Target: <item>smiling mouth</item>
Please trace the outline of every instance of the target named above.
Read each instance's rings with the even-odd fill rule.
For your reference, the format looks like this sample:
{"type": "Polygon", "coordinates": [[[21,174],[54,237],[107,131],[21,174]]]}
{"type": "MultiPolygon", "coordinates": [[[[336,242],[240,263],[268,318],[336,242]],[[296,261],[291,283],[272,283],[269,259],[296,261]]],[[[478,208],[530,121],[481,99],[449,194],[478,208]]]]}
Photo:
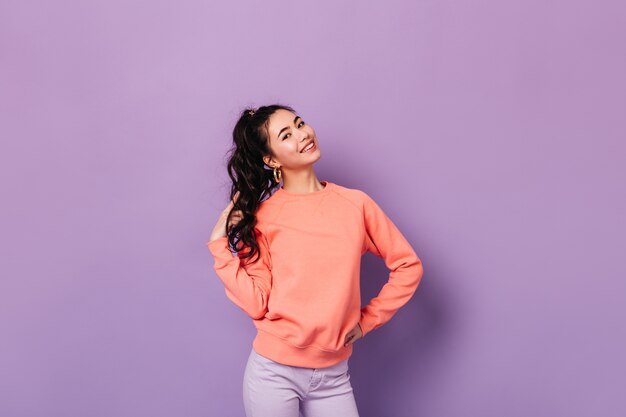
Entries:
{"type": "Polygon", "coordinates": [[[307,145],[306,145],[300,153],[305,153],[311,150],[316,147],[316,145],[314,141],[312,141],[307,145]]]}

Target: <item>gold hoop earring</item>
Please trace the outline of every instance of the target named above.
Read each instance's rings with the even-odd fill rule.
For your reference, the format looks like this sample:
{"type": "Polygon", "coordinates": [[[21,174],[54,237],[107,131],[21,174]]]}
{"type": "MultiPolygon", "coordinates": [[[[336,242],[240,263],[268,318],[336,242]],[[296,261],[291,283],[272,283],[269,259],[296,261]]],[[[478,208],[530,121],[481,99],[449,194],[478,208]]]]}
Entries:
{"type": "Polygon", "coordinates": [[[274,167],[273,174],[274,174],[274,178],[277,184],[278,182],[279,184],[281,177],[282,179],[282,172],[281,170],[276,167],[274,167]],[[278,172],[278,176],[277,173],[277,171],[278,172]],[[278,171],[276,170],[278,169],[278,171]]]}

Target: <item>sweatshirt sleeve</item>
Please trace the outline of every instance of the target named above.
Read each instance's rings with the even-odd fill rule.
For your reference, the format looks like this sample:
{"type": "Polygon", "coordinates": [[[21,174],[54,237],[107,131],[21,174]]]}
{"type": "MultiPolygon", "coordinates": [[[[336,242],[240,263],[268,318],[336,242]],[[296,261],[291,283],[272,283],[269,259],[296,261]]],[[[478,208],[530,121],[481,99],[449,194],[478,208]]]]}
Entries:
{"type": "Polygon", "coordinates": [[[383,259],[390,271],[388,281],[383,287],[377,296],[370,301],[368,305],[361,309],[361,317],[359,323],[364,336],[389,321],[398,310],[408,302],[415,292],[421,280],[423,273],[423,266],[421,261],[410,244],[391,220],[371,197],[364,193],[363,215],[366,230],[365,245],[368,251],[383,259]]]}
{"type": "Polygon", "coordinates": [[[269,248],[266,238],[259,230],[255,229],[260,251],[260,257],[257,262],[251,263],[252,258],[244,260],[238,254],[234,256],[229,247],[227,235],[206,243],[214,258],[213,268],[224,285],[227,297],[253,319],[261,319],[267,311],[268,300],[272,282],[271,271],[271,259],[269,253],[269,248]]]}

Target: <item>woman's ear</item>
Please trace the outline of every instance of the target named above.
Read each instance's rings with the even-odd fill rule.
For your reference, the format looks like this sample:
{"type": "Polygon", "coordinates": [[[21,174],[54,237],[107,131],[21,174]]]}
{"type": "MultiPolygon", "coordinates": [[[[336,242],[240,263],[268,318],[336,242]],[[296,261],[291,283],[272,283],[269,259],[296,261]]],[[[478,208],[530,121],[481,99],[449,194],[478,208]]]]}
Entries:
{"type": "Polygon", "coordinates": [[[268,167],[273,169],[275,167],[269,163],[274,163],[272,164],[276,165],[276,161],[268,155],[269,156],[264,156],[263,159],[264,162],[268,167]]]}

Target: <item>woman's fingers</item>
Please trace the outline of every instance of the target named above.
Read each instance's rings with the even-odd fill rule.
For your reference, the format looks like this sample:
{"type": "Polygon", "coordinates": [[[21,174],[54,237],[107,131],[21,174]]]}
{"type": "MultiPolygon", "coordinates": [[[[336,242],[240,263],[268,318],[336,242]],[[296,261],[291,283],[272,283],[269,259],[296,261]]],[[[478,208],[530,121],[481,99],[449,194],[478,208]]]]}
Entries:
{"type": "Polygon", "coordinates": [[[228,231],[234,224],[236,224],[243,218],[243,214],[241,210],[235,210],[231,216],[231,221],[229,225],[227,221],[228,216],[232,209],[240,194],[237,190],[233,198],[227,205],[222,212],[214,228],[212,235],[211,240],[224,236],[225,226],[228,231]]]}
{"type": "Polygon", "coordinates": [[[229,206],[232,207],[237,200],[238,200],[240,193],[241,192],[237,191],[236,192],[234,195],[233,199],[229,202],[229,206]]]}
{"type": "MultiPolygon", "coordinates": [[[[236,192],[233,197],[229,202],[224,211],[223,209],[221,223],[222,221],[222,227],[227,221],[228,217],[231,212],[233,208],[235,203],[239,197],[240,193],[241,192],[237,191],[236,192]]],[[[244,216],[242,210],[234,210],[230,216],[227,227],[229,230],[241,220],[244,216]]]]}
{"type": "Polygon", "coordinates": [[[350,344],[353,340],[355,336],[354,330],[351,330],[346,336],[344,343],[344,346],[346,346],[350,344]]]}
{"type": "MultiPolygon", "coordinates": [[[[234,196],[233,199],[230,200],[226,208],[222,212],[224,216],[228,216],[228,215],[234,206],[234,204],[237,200],[239,196],[240,191],[237,191],[234,196]]],[[[234,213],[241,213],[241,211],[239,210],[234,213]]]]}
{"type": "Polygon", "coordinates": [[[238,223],[243,217],[243,212],[240,210],[235,210],[231,216],[231,225],[234,225],[238,223]]]}
{"type": "Polygon", "coordinates": [[[240,193],[241,192],[237,191],[236,192],[233,198],[233,199],[230,200],[225,210],[226,211],[230,211],[234,205],[238,198],[240,193]]]}
{"type": "Polygon", "coordinates": [[[362,336],[362,333],[359,325],[357,324],[346,336],[345,340],[344,345],[345,346],[352,344],[362,336]]]}

